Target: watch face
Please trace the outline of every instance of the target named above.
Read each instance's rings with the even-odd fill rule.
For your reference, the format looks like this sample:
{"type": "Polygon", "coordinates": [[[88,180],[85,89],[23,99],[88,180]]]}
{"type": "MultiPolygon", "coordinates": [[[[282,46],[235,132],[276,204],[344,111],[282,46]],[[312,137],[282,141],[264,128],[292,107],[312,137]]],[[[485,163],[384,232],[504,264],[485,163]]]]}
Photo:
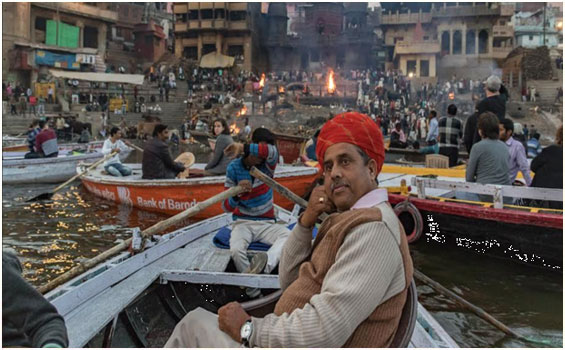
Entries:
{"type": "Polygon", "coordinates": [[[252,329],[252,325],[251,322],[247,322],[242,326],[240,334],[242,339],[248,340],[248,339],[251,334],[252,329]]]}

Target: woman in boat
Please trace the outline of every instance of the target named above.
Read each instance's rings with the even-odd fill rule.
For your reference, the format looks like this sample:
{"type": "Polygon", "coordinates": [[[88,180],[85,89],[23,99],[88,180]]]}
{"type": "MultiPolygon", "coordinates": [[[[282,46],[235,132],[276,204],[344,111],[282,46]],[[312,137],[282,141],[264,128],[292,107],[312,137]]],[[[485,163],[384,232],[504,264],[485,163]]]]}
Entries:
{"type": "MultiPolygon", "coordinates": [[[[543,149],[541,153],[535,158],[533,160],[531,164],[531,169],[535,174],[530,187],[537,187],[563,189],[563,153],[562,140],[563,126],[560,126],[557,131],[555,142],[556,143],[543,149]]],[[[549,202],[539,204],[542,208],[547,206],[554,209],[562,209],[562,202],[558,202],[548,201],[549,202]]]]}
{"type": "MultiPolygon", "coordinates": [[[[484,184],[511,185],[509,174],[509,153],[508,148],[503,142],[499,140],[499,121],[497,116],[491,112],[486,112],[479,115],[478,126],[478,131],[482,140],[472,147],[466,171],[466,181],[484,184]]],[[[470,193],[463,195],[457,195],[458,198],[472,200],[477,200],[477,195],[470,193]]],[[[490,196],[481,195],[478,199],[485,201],[491,201],[490,196]]]]}
{"type": "Polygon", "coordinates": [[[216,138],[216,143],[212,157],[205,168],[204,174],[213,176],[218,175],[224,175],[226,172],[227,166],[232,159],[228,158],[224,153],[225,149],[234,142],[227,124],[226,120],[219,118],[213,122],[213,131],[216,138]]]}

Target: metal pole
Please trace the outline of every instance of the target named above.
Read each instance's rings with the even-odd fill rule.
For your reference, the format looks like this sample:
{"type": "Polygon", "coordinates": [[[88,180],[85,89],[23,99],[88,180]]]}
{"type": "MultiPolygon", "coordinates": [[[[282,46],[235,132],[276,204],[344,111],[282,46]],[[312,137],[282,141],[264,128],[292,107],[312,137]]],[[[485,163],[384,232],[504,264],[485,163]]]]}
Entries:
{"type": "Polygon", "coordinates": [[[543,39],[542,46],[545,46],[546,41],[545,36],[546,38],[546,8],[547,2],[544,2],[543,13],[543,39]]]}

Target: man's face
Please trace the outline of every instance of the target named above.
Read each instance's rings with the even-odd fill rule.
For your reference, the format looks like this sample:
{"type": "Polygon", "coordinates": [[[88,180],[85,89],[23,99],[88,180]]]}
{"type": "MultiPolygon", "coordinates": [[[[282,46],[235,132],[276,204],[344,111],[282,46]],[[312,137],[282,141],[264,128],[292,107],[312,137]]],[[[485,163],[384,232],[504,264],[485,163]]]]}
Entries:
{"type": "Polygon", "coordinates": [[[363,159],[356,146],[349,143],[337,143],[328,148],[324,156],[324,188],[329,198],[336,206],[339,211],[344,211],[348,210],[365,194],[376,188],[375,178],[377,175],[377,167],[376,162],[371,159],[366,166],[363,159]]]}
{"type": "Polygon", "coordinates": [[[506,130],[503,125],[504,124],[499,124],[499,138],[500,140],[505,142],[506,141],[509,139],[512,133],[512,131],[510,130],[506,130]]]}
{"type": "Polygon", "coordinates": [[[164,130],[158,134],[158,136],[161,141],[165,141],[168,140],[169,136],[169,131],[170,130],[166,129],[164,130]]]}

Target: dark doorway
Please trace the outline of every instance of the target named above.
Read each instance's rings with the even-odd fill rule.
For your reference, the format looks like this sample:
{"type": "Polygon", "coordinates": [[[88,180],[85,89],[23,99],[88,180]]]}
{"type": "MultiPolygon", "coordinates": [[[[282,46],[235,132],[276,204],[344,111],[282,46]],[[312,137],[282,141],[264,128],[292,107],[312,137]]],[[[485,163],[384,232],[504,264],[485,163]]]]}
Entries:
{"type": "Polygon", "coordinates": [[[420,63],[420,77],[428,77],[429,75],[429,61],[427,60],[421,60],[420,63]]]}
{"type": "Polygon", "coordinates": [[[446,55],[450,54],[450,46],[451,48],[450,41],[450,33],[446,31],[444,31],[441,36],[441,50],[443,55],[446,55]]]}
{"type": "Polygon", "coordinates": [[[475,47],[476,49],[475,42],[476,38],[475,37],[475,31],[473,30],[468,30],[466,36],[466,54],[471,54],[471,55],[475,54],[475,47]]]}
{"type": "Polygon", "coordinates": [[[462,54],[462,36],[461,31],[455,31],[453,34],[453,54],[462,54]]]}
{"type": "Polygon", "coordinates": [[[307,69],[308,67],[309,58],[308,57],[308,53],[302,53],[301,58],[301,68],[303,69],[307,69]]]}
{"type": "Polygon", "coordinates": [[[216,50],[216,45],[214,44],[204,44],[202,48],[202,55],[205,55],[209,53],[217,51],[216,50]]]}
{"type": "Polygon", "coordinates": [[[98,32],[97,28],[88,26],[84,27],[83,45],[84,47],[93,48],[98,48],[98,32]]]}
{"type": "Polygon", "coordinates": [[[489,39],[487,30],[481,30],[479,33],[479,53],[481,54],[488,53],[488,41],[489,39]]]}
{"type": "Polygon", "coordinates": [[[198,58],[198,51],[196,46],[192,46],[188,47],[188,46],[183,48],[183,57],[190,59],[197,60],[198,58]]]}

